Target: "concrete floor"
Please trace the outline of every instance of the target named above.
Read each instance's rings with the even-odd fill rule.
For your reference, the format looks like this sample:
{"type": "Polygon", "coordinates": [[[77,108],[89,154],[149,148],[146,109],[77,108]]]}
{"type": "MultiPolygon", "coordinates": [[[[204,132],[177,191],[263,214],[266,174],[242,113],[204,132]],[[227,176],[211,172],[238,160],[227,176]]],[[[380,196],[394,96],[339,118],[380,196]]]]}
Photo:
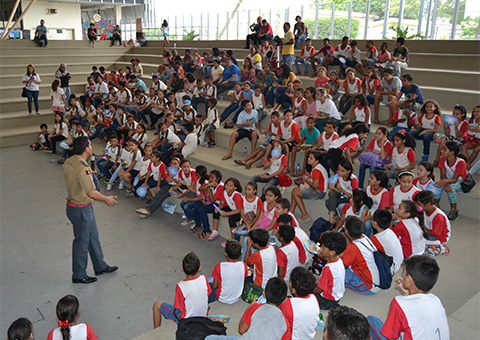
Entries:
{"type": "MultiPolygon", "coordinates": [[[[223,259],[223,249],[219,246],[221,239],[210,242],[197,239],[188,233],[187,227],[180,226],[181,218],[159,212],[149,219],[141,220],[134,211],[142,202],[125,198],[124,193],[115,189],[111,192],[119,195],[119,204],[112,208],[100,203],[94,205],[106,262],[121,267],[117,273],[101,275],[98,282],[90,285],[72,285],[71,280],[71,244],[73,237],[72,229],[65,215],[65,188],[60,165],[48,163],[52,154],[31,151],[26,147],[0,149],[1,165],[0,211],[1,221],[0,244],[0,337],[5,336],[10,323],[19,317],[28,317],[34,324],[35,339],[44,339],[57,322],[55,308],[57,301],[66,294],[74,294],[79,298],[81,307],[81,321],[89,323],[100,339],[173,339],[176,328],[172,322],[165,322],[161,329],[152,331],[152,303],[156,300],[172,302],[175,284],[184,277],[180,269],[182,257],[189,251],[196,251],[202,262],[202,273],[209,276],[215,264],[223,259]]],[[[440,297],[448,315],[452,339],[477,339],[480,332],[479,265],[479,222],[460,217],[453,225],[452,238],[449,243],[451,255],[437,258],[441,269],[440,278],[432,292],[440,297]]],[[[347,291],[341,303],[358,309],[366,315],[373,314],[385,319],[390,301],[398,292],[393,288],[373,296],[364,296],[347,291]]],[[[243,301],[231,306],[213,303],[211,313],[229,314],[233,319],[228,326],[228,334],[235,335],[238,321],[247,306],[243,301]]],[[[94,275],[91,263],[87,273],[94,275]]],[[[316,338],[321,339],[321,331],[316,338]]]]}

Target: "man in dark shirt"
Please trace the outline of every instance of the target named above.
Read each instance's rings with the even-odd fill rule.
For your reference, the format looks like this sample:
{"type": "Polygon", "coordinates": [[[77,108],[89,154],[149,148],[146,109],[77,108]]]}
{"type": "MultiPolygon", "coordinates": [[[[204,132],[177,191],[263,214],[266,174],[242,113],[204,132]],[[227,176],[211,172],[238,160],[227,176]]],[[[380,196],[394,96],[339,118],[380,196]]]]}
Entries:
{"type": "Polygon", "coordinates": [[[396,39],[394,52],[392,53],[390,61],[387,63],[386,68],[391,67],[395,69],[396,75],[398,77],[400,77],[402,69],[407,68],[409,63],[409,52],[408,48],[404,46],[405,39],[401,37],[396,39]]]}

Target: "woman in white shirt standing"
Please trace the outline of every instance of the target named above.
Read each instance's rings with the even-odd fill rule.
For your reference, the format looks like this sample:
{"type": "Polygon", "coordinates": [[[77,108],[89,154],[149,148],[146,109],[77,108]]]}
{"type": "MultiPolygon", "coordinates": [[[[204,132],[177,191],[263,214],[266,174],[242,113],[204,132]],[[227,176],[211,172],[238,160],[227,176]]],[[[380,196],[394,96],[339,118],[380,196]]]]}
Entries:
{"type": "Polygon", "coordinates": [[[56,79],[52,82],[50,96],[51,96],[52,104],[52,110],[55,114],[55,112],[60,112],[64,114],[64,116],[66,111],[65,108],[65,95],[64,91],[60,86],[60,80],[56,79]]]}
{"type": "Polygon", "coordinates": [[[39,115],[39,105],[38,101],[39,93],[39,86],[38,86],[41,82],[40,76],[35,72],[35,67],[31,64],[27,66],[27,72],[23,77],[22,81],[25,85],[25,94],[28,100],[28,107],[29,115],[32,115],[32,98],[35,104],[36,114],[39,115]]]}

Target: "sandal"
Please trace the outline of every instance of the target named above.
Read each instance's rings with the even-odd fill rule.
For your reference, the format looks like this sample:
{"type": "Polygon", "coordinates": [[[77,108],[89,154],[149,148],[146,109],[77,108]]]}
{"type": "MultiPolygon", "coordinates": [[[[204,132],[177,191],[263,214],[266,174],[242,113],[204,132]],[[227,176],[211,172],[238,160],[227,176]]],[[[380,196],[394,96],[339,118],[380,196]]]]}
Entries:
{"type": "Polygon", "coordinates": [[[205,232],[201,232],[203,233],[197,234],[197,237],[200,239],[204,239],[208,238],[211,234],[211,233],[209,234],[205,232]]]}
{"type": "Polygon", "coordinates": [[[265,164],[258,164],[257,163],[256,168],[263,168],[263,165],[265,164]]]}
{"type": "Polygon", "coordinates": [[[248,169],[252,168],[251,167],[251,165],[247,164],[245,164],[245,168],[248,169]]]}
{"type": "Polygon", "coordinates": [[[224,161],[232,158],[232,156],[225,156],[221,159],[224,161]]]}
{"type": "Polygon", "coordinates": [[[234,160],[234,162],[238,165],[247,165],[245,163],[240,160],[236,159],[238,160],[234,160]]]}
{"type": "Polygon", "coordinates": [[[196,225],[195,225],[191,227],[190,232],[191,233],[195,233],[201,229],[201,227],[196,225]]]}

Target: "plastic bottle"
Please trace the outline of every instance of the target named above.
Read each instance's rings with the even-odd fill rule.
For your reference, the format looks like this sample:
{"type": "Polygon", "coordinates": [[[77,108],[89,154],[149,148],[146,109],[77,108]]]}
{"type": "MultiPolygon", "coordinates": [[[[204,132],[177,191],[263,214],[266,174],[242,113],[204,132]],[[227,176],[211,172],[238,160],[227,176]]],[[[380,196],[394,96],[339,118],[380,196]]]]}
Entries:
{"type": "Polygon", "coordinates": [[[174,48],[176,48],[176,41],[174,44],[174,48]]]}
{"type": "Polygon", "coordinates": [[[248,154],[247,147],[245,147],[244,150],[243,154],[245,158],[246,157],[247,157],[248,154]]]}
{"type": "Polygon", "coordinates": [[[297,163],[296,170],[297,173],[299,173],[301,169],[300,163],[297,163]]]}
{"type": "Polygon", "coordinates": [[[91,169],[94,170],[95,170],[95,156],[92,155],[90,158],[91,164],[91,169]]]}
{"type": "Polygon", "coordinates": [[[55,163],[55,159],[52,159],[48,162],[51,163],[55,163]]]}
{"type": "Polygon", "coordinates": [[[325,329],[325,322],[323,316],[323,315],[321,312],[319,315],[319,318],[316,329],[325,329]]]}

